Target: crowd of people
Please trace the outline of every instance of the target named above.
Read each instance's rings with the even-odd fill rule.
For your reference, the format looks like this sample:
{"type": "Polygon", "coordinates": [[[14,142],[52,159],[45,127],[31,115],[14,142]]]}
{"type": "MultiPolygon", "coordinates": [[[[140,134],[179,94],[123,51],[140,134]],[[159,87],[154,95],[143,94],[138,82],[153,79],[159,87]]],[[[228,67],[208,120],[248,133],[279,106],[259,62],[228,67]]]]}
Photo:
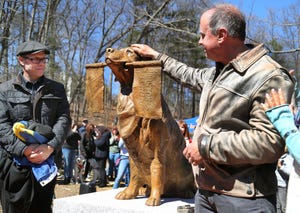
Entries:
{"type": "Polygon", "coordinates": [[[76,124],[72,124],[72,126],[63,145],[62,153],[63,155],[63,184],[87,182],[93,183],[99,187],[104,187],[108,186],[109,181],[114,181],[113,188],[118,188],[121,181],[124,181],[124,186],[128,186],[130,179],[129,177],[130,173],[128,153],[124,142],[120,136],[117,127],[113,127],[111,130],[103,125],[94,125],[93,123],[89,123],[88,119],[84,118],[80,127],[76,124]]]}

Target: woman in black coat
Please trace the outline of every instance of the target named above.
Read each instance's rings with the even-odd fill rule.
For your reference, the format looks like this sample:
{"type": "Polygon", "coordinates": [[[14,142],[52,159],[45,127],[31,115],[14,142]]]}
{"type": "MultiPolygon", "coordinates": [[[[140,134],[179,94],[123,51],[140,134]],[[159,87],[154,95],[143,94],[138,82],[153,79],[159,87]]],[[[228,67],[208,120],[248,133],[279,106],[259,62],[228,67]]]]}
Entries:
{"type": "Polygon", "coordinates": [[[96,165],[97,166],[93,167],[94,171],[94,176],[93,181],[97,182],[99,187],[105,187],[107,184],[106,172],[105,167],[106,169],[106,164],[109,154],[109,140],[111,136],[110,130],[103,126],[97,126],[95,129],[96,137],[94,141],[96,149],[95,150],[95,155],[94,157],[96,165]]]}
{"type": "Polygon", "coordinates": [[[80,151],[81,155],[85,158],[86,162],[83,178],[86,179],[90,170],[90,165],[94,158],[95,152],[95,145],[94,141],[95,131],[95,126],[92,124],[90,123],[86,125],[86,130],[82,136],[79,146],[80,151]]]}

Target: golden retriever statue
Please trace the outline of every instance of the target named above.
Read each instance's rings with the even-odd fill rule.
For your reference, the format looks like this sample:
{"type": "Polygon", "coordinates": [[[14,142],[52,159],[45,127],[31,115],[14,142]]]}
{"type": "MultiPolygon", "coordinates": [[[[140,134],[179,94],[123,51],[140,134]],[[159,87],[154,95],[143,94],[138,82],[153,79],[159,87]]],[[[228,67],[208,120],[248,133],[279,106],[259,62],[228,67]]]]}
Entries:
{"type": "Polygon", "coordinates": [[[130,163],[130,182],[128,187],[116,195],[116,199],[133,199],[140,195],[143,188],[147,189],[144,195],[149,196],[145,204],[149,206],[156,206],[161,204],[161,197],[194,198],[195,186],[192,167],[184,157],[182,153],[185,146],[185,141],[176,122],[173,118],[165,101],[161,98],[162,112],[162,119],[150,119],[137,116],[133,100],[132,91],[132,87],[134,76],[134,66],[126,66],[132,62],[140,60],[140,57],[130,48],[124,48],[119,50],[108,48],[106,51],[106,64],[110,67],[116,78],[121,83],[121,93],[119,93],[117,110],[118,118],[118,128],[121,136],[124,140],[129,153],[130,163]]]}

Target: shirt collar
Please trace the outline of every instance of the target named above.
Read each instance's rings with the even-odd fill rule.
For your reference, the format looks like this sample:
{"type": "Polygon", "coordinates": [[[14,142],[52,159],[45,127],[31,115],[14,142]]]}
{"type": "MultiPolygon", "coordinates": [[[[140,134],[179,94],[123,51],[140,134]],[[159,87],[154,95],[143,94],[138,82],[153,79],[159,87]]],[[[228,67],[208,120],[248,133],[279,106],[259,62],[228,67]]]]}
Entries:
{"type": "Polygon", "coordinates": [[[20,75],[21,83],[22,85],[28,89],[32,89],[33,88],[37,89],[38,87],[42,85],[44,78],[44,76],[40,77],[37,81],[33,82],[31,82],[24,78],[23,73],[20,75]]]}

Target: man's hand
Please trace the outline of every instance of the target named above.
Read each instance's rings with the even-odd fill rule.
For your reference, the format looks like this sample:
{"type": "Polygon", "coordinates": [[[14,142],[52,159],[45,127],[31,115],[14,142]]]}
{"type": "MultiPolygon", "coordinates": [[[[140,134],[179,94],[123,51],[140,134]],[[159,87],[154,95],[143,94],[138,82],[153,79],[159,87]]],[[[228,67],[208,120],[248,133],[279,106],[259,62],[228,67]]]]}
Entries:
{"type": "Polygon", "coordinates": [[[54,148],[46,144],[31,144],[24,150],[24,154],[27,159],[32,163],[40,164],[47,160],[49,156],[53,153],[54,149],[54,148]]]}
{"type": "Polygon", "coordinates": [[[150,47],[150,46],[143,44],[132,44],[131,47],[136,53],[142,57],[150,58],[153,59],[157,58],[157,57],[159,54],[159,52],[158,52],[150,47]]]}
{"type": "Polygon", "coordinates": [[[25,148],[23,154],[27,159],[27,156],[29,156],[33,153],[35,152],[33,150],[40,144],[31,144],[25,148]]]}
{"type": "Polygon", "coordinates": [[[183,154],[189,162],[190,163],[195,166],[196,165],[197,165],[201,162],[202,158],[202,156],[200,154],[198,147],[198,143],[193,140],[192,143],[191,143],[183,150],[183,154]]]}

